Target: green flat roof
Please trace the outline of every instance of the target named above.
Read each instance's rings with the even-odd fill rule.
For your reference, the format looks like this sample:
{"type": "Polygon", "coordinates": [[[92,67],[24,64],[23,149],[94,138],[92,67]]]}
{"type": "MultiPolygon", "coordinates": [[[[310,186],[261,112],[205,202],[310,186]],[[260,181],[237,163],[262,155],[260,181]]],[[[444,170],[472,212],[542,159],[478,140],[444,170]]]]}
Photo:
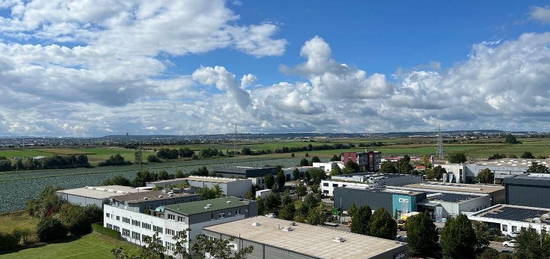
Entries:
{"type": "Polygon", "coordinates": [[[244,206],[249,204],[249,202],[236,197],[228,196],[229,197],[224,197],[213,199],[182,203],[170,205],[168,205],[164,208],[184,215],[190,215],[203,213],[225,209],[244,206]],[[209,204],[211,204],[208,208],[204,208],[209,204]]]}

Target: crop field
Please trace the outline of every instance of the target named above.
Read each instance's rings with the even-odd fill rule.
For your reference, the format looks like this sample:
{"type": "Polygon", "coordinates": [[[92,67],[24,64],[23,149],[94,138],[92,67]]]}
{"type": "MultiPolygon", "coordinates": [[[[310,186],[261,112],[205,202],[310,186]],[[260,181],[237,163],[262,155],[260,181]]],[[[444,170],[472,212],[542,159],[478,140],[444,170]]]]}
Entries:
{"type": "Polygon", "coordinates": [[[14,258],[42,258],[46,259],[63,258],[73,258],[77,259],[86,258],[94,259],[109,258],[114,258],[110,251],[115,248],[122,247],[128,250],[132,254],[138,254],[140,248],[125,241],[115,239],[98,233],[92,233],[81,237],[37,247],[24,249],[19,251],[7,254],[0,254],[0,258],[4,258],[9,259],[14,258]]]}
{"type": "MultiPolygon", "coordinates": [[[[0,172],[0,209],[0,213],[23,209],[27,201],[34,198],[47,186],[55,186],[63,188],[75,188],[87,186],[101,185],[103,181],[117,175],[121,175],[133,179],[139,170],[139,165],[131,165],[129,166],[101,167],[89,168],[40,170],[0,172]]],[[[178,169],[187,172],[197,169],[200,167],[205,166],[210,169],[230,165],[258,166],[269,165],[275,165],[290,166],[295,165],[299,162],[299,158],[290,158],[287,153],[287,158],[235,157],[237,158],[225,158],[202,160],[195,160],[149,164],[143,165],[143,169],[147,169],[151,171],[157,171],[164,170],[173,173],[178,169]]]]}

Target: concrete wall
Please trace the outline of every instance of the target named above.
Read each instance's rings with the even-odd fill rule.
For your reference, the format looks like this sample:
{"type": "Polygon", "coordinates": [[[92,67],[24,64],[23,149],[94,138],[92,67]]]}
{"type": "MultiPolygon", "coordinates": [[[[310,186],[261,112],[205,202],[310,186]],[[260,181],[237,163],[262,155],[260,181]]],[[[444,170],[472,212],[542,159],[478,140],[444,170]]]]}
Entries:
{"type": "Polygon", "coordinates": [[[550,200],[548,196],[550,193],[550,188],[548,187],[536,186],[528,185],[510,184],[506,184],[506,203],[509,204],[527,206],[535,207],[550,208],[550,200]]]}
{"type": "Polygon", "coordinates": [[[95,205],[99,208],[101,209],[103,207],[103,203],[107,200],[91,198],[74,195],[70,194],[63,193],[59,193],[59,192],[55,194],[62,199],[74,205],[82,206],[95,205]]]}

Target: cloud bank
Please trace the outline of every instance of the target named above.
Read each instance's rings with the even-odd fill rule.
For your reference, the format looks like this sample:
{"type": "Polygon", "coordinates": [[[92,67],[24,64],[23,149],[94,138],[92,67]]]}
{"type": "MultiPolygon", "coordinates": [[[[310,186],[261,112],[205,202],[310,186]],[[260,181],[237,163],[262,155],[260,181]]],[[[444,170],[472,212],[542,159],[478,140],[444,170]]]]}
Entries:
{"type": "MultiPolygon", "coordinates": [[[[550,119],[550,33],[527,33],[508,41],[479,43],[473,46],[467,59],[447,69],[426,68],[386,75],[347,64],[333,57],[330,45],[319,35],[303,43],[300,53],[286,53],[301,56],[303,63],[282,65],[279,72],[298,76],[301,80],[290,82],[274,82],[269,85],[258,85],[253,66],[247,74],[236,75],[221,64],[211,67],[197,67],[193,73],[166,76],[165,72],[171,65],[170,58],[204,53],[218,49],[232,49],[257,58],[284,55],[287,41],[277,37],[278,26],[272,23],[239,24],[239,17],[228,8],[223,0],[125,1],[72,1],[42,0],[26,1],[0,1],[0,7],[10,14],[0,19],[0,135],[49,135],[98,136],[108,134],[196,134],[232,132],[235,124],[245,132],[363,132],[433,130],[440,124],[445,129],[523,129],[548,130],[550,119]]],[[[531,18],[544,23],[547,9],[532,9],[531,18]]]]}

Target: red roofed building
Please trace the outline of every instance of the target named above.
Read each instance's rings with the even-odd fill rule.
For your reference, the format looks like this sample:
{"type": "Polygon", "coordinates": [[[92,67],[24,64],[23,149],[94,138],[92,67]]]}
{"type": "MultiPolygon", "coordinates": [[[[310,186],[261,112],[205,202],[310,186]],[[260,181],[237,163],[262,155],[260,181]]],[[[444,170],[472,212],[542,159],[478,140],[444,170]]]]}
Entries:
{"type": "Polygon", "coordinates": [[[364,152],[345,152],[341,154],[341,160],[344,165],[349,161],[353,161],[353,162],[358,164],[361,169],[367,171],[377,171],[380,169],[381,157],[381,152],[377,151],[368,151],[364,152]]]}

